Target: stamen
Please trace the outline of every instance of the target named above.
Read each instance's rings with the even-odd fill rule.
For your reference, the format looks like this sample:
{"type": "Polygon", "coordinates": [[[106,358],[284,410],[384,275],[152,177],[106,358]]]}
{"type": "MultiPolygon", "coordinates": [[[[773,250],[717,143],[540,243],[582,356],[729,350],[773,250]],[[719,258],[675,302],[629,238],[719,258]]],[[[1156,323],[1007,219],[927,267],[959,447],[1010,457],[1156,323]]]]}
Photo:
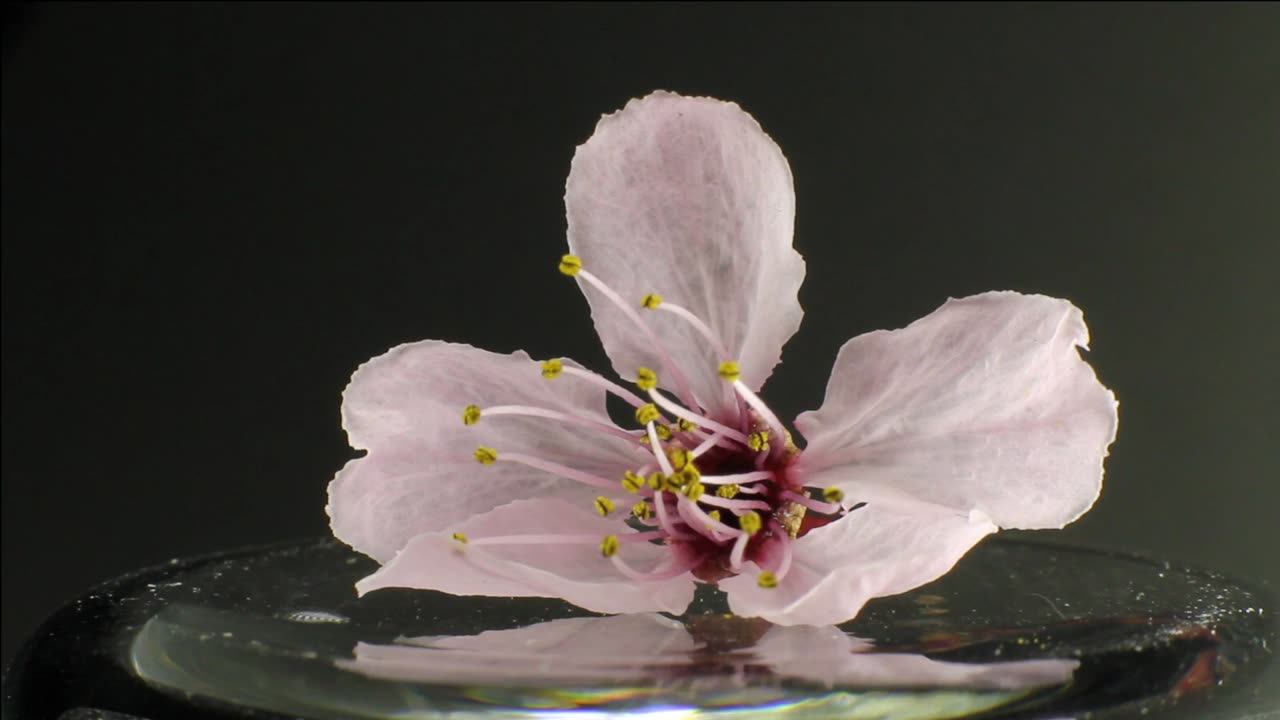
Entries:
{"type": "Polygon", "coordinates": [[[645,480],[632,471],[629,470],[625,472],[621,482],[622,487],[629,493],[634,493],[638,492],[645,480]]]}
{"type": "Polygon", "coordinates": [[[615,507],[613,501],[607,497],[603,496],[597,496],[593,503],[596,512],[602,516],[607,516],[615,507]]]}
{"type": "Polygon", "coordinates": [[[720,363],[718,367],[718,372],[721,377],[732,382],[737,382],[741,376],[740,365],[735,361],[727,360],[720,363]]]}
{"type": "Polygon", "coordinates": [[[703,496],[705,488],[700,481],[695,479],[684,485],[681,491],[688,498],[695,501],[703,496]]]}
{"type": "MultiPolygon", "coordinates": [[[[538,534],[495,536],[482,537],[469,540],[469,544],[477,546],[494,545],[534,545],[557,544],[587,544],[599,542],[600,535],[578,534],[567,534],[538,534]]],[[[618,543],[629,543],[652,540],[661,537],[658,531],[640,532],[626,533],[614,536],[618,543]]]]}
{"type": "Polygon", "coordinates": [[[657,405],[678,418],[684,419],[738,441],[743,445],[748,445],[748,437],[739,431],[694,413],[687,409],[680,406],[664,396],[661,392],[655,388],[648,391],[649,395],[657,405]]]}
{"type": "Polygon", "coordinates": [[[696,465],[690,463],[674,474],[674,477],[679,479],[679,485],[686,486],[696,483],[701,487],[702,483],[700,482],[701,474],[696,465]]]}
{"type": "Polygon", "coordinates": [[[517,463],[563,477],[608,490],[614,490],[617,486],[616,482],[559,464],[523,454],[513,453],[505,453],[499,458],[491,448],[482,448],[476,450],[476,458],[483,464],[488,464],[498,460],[517,463]],[[488,451],[492,457],[487,462],[481,458],[481,451],[488,451]]]}
{"type": "Polygon", "coordinates": [[[465,407],[463,413],[463,421],[464,425],[472,425],[477,424],[481,416],[481,410],[478,405],[470,404],[465,407]]]}
{"type": "Polygon", "coordinates": [[[698,537],[698,535],[687,533],[677,528],[667,509],[663,492],[656,492],[654,498],[654,508],[659,526],[664,534],[670,538],[679,539],[692,539],[698,537]]]}
{"type": "Polygon", "coordinates": [[[733,571],[737,572],[741,571],[744,560],[745,550],[751,537],[746,533],[742,533],[735,541],[729,557],[730,567],[733,571]]]}
{"type": "Polygon", "coordinates": [[[701,503],[730,509],[739,514],[744,514],[752,508],[767,511],[773,509],[768,503],[762,500],[746,500],[730,499],[715,495],[704,495],[699,500],[701,503]]]}
{"type": "Polygon", "coordinates": [[[585,369],[571,366],[562,366],[561,372],[586,380],[602,388],[606,391],[618,397],[634,407],[639,407],[645,404],[644,400],[627,389],[600,375],[585,369]]]}
{"type": "Polygon", "coordinates": [[[736,537],[743,532],[711,517],[699,507],[697,503],[685,497],[677,497],[677,510],[686,523],[694,530],[716,542],[722,542],[727,539],[736,537]]]}
{"type": "Polygon", "coordinates": [[[615,554],[610,558],[617,569],[624,575],[630,579],[640,581],[654,581],[667,579],[681,575],[690,571],[703,561],[705,557],[698,557],[695,561],[682,563],[663,569],[656,569],[650,572],[642,572],[635,569],[621,559],[620,555],[615,554]]]}
{"type": "MultiPolygon", "coordinates": [[[[756,394],[749,389],[740,379],[733,379],[733,386],[742,398],[766,423],[777,438],[787,438],[787,432],[781,421],[756,394]]],[[[770,443],[779,449],[783,447],[784,443],[770,443]]]]}
{"type": "Polygon", "coordinates": [[[783,579],[786,575],[791,567],[793,554],[791,546],[792,542],[786,535],[779,533],[778,538],[781,545],[782,556],[775,571],[775,578],[779,580],[783,579]]]}
{"type": "Polygon", "coordinates": [[[651,448],[662,472],[668,476],[673,473],[673,469],[669,461],[665,452],[663,451],[653,422],[651,420],[648,424],[648,431],[651,443],[651,448]]]}
{"type": "Polygon", "coordinates": [[[640,367],[637,371],[637,378],[635,384],[642,390],[647,391],[657,386],[658,380],[656,373],[651,369],[644,367],[640,367]]]}
{"type": "Polygon", "coordinates": [[[761,572],[757,577],[757,583],[759,587],[767,589],[772,589],[777,587],[778,579],[775,573],[766,570],[761,572]]]}
{"type": "Polygon", "coordinates": [[[559,270],[564,274],[570,276],[574,276],[578,274],[582,267],[582,261],[578,256],[567,254],[562,256],[559,265],[559,270]]]}
{"type": "Polygon", "coordinates": [[[650,403],[639,408],[635,411],[634,416],[637,423],[644,425],[658,420],[662,415],[654,404],[650,403]]]}
{"type": "Polygon", "coordinates": [[[628,318],[642,330],[661,359],[666,370],[671,373],[679,395],[688,405],[695,405],[694,394],[687,379],[671,357],[653,330],[640,316],[635,309],[600,279],[580,266],[573,274],[591,285],[617,306],[628,318]]]}
{"type": "MultiPolygon", "coordinates": [[[[645,307],[660,309],[676,315],[690,323],[708,342],[719,357],[726,358],[730,356],[720,339],[704,321],[685,308],[670,302],[665,302],[658,295],[658,304],[652,305],[645,303],[645,307]]],[[[646,295],[646,300],[650,297],[646,295]]]]}
{"type": "Polygon", "coordinates": [[[841,505],[837,503],[830,503],[817,500],[806,495],[788,490],[784,490],[780,495],[784,498],[810,509],[820,513],[832,515],[840,513],[843,509],[841,505]]]}
{"type": "Polygon", "coordinates": [[[645,520],[651,517],[652,511],[649,505],[646,501],[642,500],[634,504],[631,508],[631,515],[641,520],[645,520]]]}
{"type": "Polygon", "coordinates": [[[473,456],[479,463],[486,465],[491,464],[497,460],[497,452],[493,448],[481,446],[474,451],[473,456]]]}
{"type": "Polygon", "coordinates": [[[844,497],[844,492],[835,486],[829,486],[822,491],[823,499],[830,503],[840,503],[844,497]]]}
{"type": "Polygon", "coordinates": [[[666,441],[672,439],[672,432],[667,424],[656,423],[655,426],[656,433],[662,441],[666,441]]]}
{"type": "Polygon", "coordinates": [[[775,472],[766,470],[759,470],[745,473],[711,476],[713,475],[702,476],[702,481],[707,484],[722,484],[735,483],[740,484],[752,482],[760,480],[773,480],[775,477],[775,472]]]}
{"type": "Polygon", "coordinates": [[[560,375],[564,368],[562,360],[555,358],[541,362],[541,373],[545,379],[554,379],[560,375]]]}
{"type": "Polygon", "coordinates": [[[740,515],[738,519],[741,530],[748,535],[755,535],[761,528],[763,523],[759,514],[752,510],[740,515]]]}
{"type": "Polygon", "coordinates": [[[677,426],[681,431],[688,432],[694,430],[697,426],[692,422],[683,418],[679,418],[677,421],[677,426]]]}
{"type": "Polygon", "coordinates": [[[748,446],[751,450],[759,452],[768,449],[768,442],[770,435],[768,431],[762,431],[751,432],[748,438],[748,446]]]}
{"type": "Polygon", "coordinates": [[[650,309],[654,309],[658,307],[662,304],[663,300],[662,296],[656,293],[645,294],[641,301],[642,308],[650,309]]]}
{"type": "MultiPolygon", "coordinates": [[[[626,440],[635,441],[637,436],[612,424],[573,415],[559,411],[529,406],[510,405],[493,407],[483,410],[483,416],[488,417],[499,415],[505,415],[537,417],[589,427],[626,440]]],[[[464,424],[471,425],[477,423],[481,416],[481,409],[474,405],[469,405],[464,411],[464,424]],[[468,422],[468,414],[473,407],[475,409],[474,420],[468,422]]]]}
{"type": "Polygon", "coordinates": [[[681,447],[673,447],[668,452],[668,456],[674,470],[681,470],[692,461],[692,457],[690,451],[681,447]]]}
{"type": "Polygon", "coordinates": [[[468,537],[464,533],[460,532],[453,532],[451,537],[454,540],[464,545],[468,543],[468,537]]]}
{"type": "Polygon", "coordinates": [[[732,499],[738,494],[740,486],[734,483],[730,483],[719,487],[716,492],[716,496],[727,499],[732,499]]]}
{"type": "Polygon", "coordinates": [[[617,535],[610,535],[603,537],[600,546],[601,552],[604,557],[612,557],[617,554],[619,543],[617,535]]]}

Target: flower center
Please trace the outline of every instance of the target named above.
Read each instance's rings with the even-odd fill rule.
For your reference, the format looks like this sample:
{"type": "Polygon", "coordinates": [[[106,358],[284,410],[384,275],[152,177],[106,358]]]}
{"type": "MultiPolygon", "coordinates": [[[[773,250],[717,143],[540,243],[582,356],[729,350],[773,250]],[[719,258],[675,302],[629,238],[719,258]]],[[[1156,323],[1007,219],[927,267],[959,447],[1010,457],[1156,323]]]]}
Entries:
{"type": "Polygon", "coordinates": [[[741,380],[739,367],[715,332],[697,315],[650,292],[635,307],[587,269],[576,256],[565,255],[559,264],[562,273],[580,278],[614,303],[658,351],[679,401],[660,392],[657,372],[639,367],[634,384],[646,398],[592,372],[553,359],[542,363],[542,375],[550,381],[566,373],[595,384],[635,407],[634,417],[641,430],[624,430],[611,424],[551,409],[513,405],[484,408],[469,404],[463,411],[463,422],[470,426],[491,415],[521,415],[578,426],[585,430],[623,438],[646,451],[649,459],[632,468],[620,468],[621,478],[605,478],[541,458],[480,446],[474,456],[482,464],[516,462],[608,491],[594,499],[594,510],[604,517],[620,516],[619,532],[601,538],[572,535],[509,536],[469,539],[456,533],[454,539],[463,544],[598,543],[601,551],[623,574],[636,579],[660,579],[689,572],[708,583],[742,572],[747,561],[762,569],[756,578],[762,587],[775,587],[791,567],[791,543],[807,529],[843,512],[840,490],[807,488],[790,469],[800,452],[776,414],[741,380]],[[665,312],[693,327],[722,360],[716,370],[725,382],[725,394],[737,406],[736,420],[713,419],[697,401],[686,376],[637,309],[665,312]],[[653,571],[639,572],[621,558],[625,544],[642,540],[671,547],[669,559],[653,571]],[[630,512],[615,513],[624,504],[630,512]]]}

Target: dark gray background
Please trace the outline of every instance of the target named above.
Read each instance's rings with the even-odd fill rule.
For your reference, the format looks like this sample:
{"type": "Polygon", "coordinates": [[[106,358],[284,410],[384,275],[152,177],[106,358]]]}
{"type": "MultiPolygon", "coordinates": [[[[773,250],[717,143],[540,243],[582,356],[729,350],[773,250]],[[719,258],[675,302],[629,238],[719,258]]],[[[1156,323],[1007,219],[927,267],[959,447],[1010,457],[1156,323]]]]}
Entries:
{"type": "Polygon", "coordinates": [[[1090,359],[1121,400],[1121,424],[1100,503],[1059,538],[1151,552],[1261,581],[1277,579],[1277,293],[1280,229],[1280,5],[1101,6],[386,6],[60,5],[20,9],[3,31],[3,657],[49,612],[98,580],[175,556],[326,532],[324,485],[349,454],[338,420],[339,393],[355,365],[397,343],[433,336],[540,356],[567,355],[607,370],[578,291],[554,270],[564,246],[563,183],[574,147],[589,135],[598,116],[658,87],[736,100],[757,117],[790,158],[798,191],[797,246],[809,261],[805,322],[765,394],[786,416],[818,405],[836,349],[852,334],[905,324],[954,296],[1003,287],[1066,296],[1084,308],[1095,339],[1090,359]]]}

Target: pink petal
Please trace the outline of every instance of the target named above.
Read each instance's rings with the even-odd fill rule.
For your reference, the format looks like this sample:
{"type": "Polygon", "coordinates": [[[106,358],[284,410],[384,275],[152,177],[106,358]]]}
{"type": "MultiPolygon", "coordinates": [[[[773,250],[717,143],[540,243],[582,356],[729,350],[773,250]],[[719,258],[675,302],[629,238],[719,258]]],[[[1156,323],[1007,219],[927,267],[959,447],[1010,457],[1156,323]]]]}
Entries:
{"type": "Polygon", "coordinates": [[[874,502],[830,524],[812,530],[795,541],[791,568],[774,589],[760,588],[750,563],[746,572],[718,583],[728,595],[730,607],[736,615],[761,617],[779,625],[823,625],[843,622],[855,616],[870,598],[903,592],[942,576],[980,539],[998,528],[979,514],[969,517],[946,508],[911,500],[896,502],[874,502]]]}
{"type": "Polygon", "coordinates": [[[868,642],[849,636],[835,626],[817,627],[772,627],[756,644],[752,651],[761,661],[790,675],[830,686],[858,687],[977,688],[1017,689],[1060,684],[1069,681],[1079,663],[1073,660],[1045,659],[985,664],[936,661],[919,654],[866,652],[872,648],[868,642]]]}
{"type": "Polygon", "coordinates": [[[1088,511],[1101,490],[1104,456],[1116,433],[1116,399],[1097,379],[1076,348],[1087,348],[1088,332],[1080,310],[1065,300],[1010,292],[995,292],[949,301],[933,313],[900,330],[871,332],[848,341],[839,353],[821,409],[801,415],[796,423],[809,442],[797,468],[809,485],[841,487],[847,502],[871,501],[885,493],[910,495],[966,514],[977,510],[1002,527],[1059,528],[1088,511]]]}
{"type": "MultiPolygon", "coordinates": [[[[622,537],[632,532],[621,519],[599,517],[585,503],[571,503],[558,499],[521,500],[463,521],[445,531],[424,533],[412,539],[388,564],[356,585],[361,594],[385,587],[408,587],[436,590],[456,595],[557,597],[594,612],[621,613],[656,611],[681,613],[693,598],[694,580],[689,573],[664,580],[635,582],[622,575],[608,558],[602,557],[597,540],[563,544],[514,544],[486,545],[479,542],[486,537],[539,534],[585,535],[601,539],[610,533],[622,537]],[[452,531],[464,533],[471,541],[464,545],[451,538],[452,531]]],[[[618,556],[641,571],[650,571],[671,558],[669,549],[642,541],[623,542],[618,556]]]]}
{"type": "Polygon", "coordinates": [[[462,424],[462,410],[468,404],[490,407],[509,404],[530,405],[566,412],[607,423],[603,390],[567,373],[551,381],[541,376],[540,365],[521,352],[501,355],[458,344],[426,341],[398,347],[360,366],[344,394],[343,419],[353,447],[369,450],[366,456],[350,461],[330,484],[328,510],[335,536],[357,549],[385,563],[412,538],[426,531],[445,529],[469,517],[514,500],[533,497],[570,498],[587,507],[599,490],[520,465],[500,462],[482,467],[472,456],[478,446],[534,455],[608,478],[619,478],[624,470],[644,463],[646,455],[626,441],[579,426],[536,418],[509,416],[484,417],[473,427],[462,424]]]}
{"type": "MultiPolygon", "coordinates": [[[[792,248],[794,193],[789,167],[780,150],[754,119],[733,103],[657,92],[601,119],[593,136],[576,150],[566,188],[569,248],[589,269],[639,308],[642,296],[654,292],[698,315],[722,340],[731,358],[720,357],[691,325],[670,313],[645,310],[643,315],[689,379],[696,395],[715,412],[724,413],[724,382],[716,373],[721,360],[737,359],[745,383],[758,390],[779,360],[782,346],[797,328],[802,315],[796,295],[804,274],[804,261],[792,248]]],[[[583,283],[598,332],[618,374],[631,379],[641,365],[656,370],[667,388],[672,383],[650,341],[609,301],[583,283]]]]}
{"type": "Polygon", "coordinates": [[[657,614],[638,613],[617,616],[558,619],[512,630],[490,631],[473,636],[412,638],[395,645],[357,644],[353,661],[338,661],[341,667],[370,676],[411,681],[502,684],[575,680],[638,681],[650,676],[649,664],[654,662],[689,663],[697,645],[680,623],[657,614]]]}

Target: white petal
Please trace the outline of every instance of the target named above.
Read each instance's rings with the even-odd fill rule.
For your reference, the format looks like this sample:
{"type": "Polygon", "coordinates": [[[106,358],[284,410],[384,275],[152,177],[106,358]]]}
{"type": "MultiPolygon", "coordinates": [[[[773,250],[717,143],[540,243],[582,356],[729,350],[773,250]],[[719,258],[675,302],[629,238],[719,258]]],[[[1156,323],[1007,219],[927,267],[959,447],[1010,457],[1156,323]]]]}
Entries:
{"type": "MultiPolygon", "coordinates": [[[[694,580],[690,573],[662,580],[638,582],[623,576],[608,558],[603,557],[597,540],[559,544],[480,544],[484,538],[513,535],[580,534],[602,539],[611,533],[622,537],[631,532],[622,520],[601,517],[585,507],[560,500],[541,499],[519,501],[457,524],[449,530],[464,533],[471,541],[464,545],[452,539],[451,532],[427,532],[412,539],[402,551],[375,573],[356,584],[361,594],[385,587],[408,587],[436,590],[456,595],[557,597],[588,610],[609,613],[658,612],[682,613],[694,596],[694,580]]],[[[624,542],[618,554],[635,568],[649,572],[672,557],[669,549],[642,541],[624,542]]]]}
{"type": "Polygon", "coordinates": [[[838,485],[845,493],[847,503],[869,500],[884,494],[905,494],[965,513],[978,510],[1003,528],[1059,528],[1087,512],[1100,492],[1104,457],[1116,430],[1116,401],[1080,356],[1077,348],[1087,348],[1088,333],[1079,309],[1061,299],[1000,291],[949,301],[930,315],[901,330],[872,332],[852,339],[840,350],[821,409],[801,415],[796,424],[809,442],[798,469],[810,486],[838,485]]]}
{"type": "Polygon", "coordinates": [[[397,347],[359,367],[344,395],[343,418],[352,446],[369,450],[369,455],[350,461],[330,484],[328,510],[335,536],[357,549],[385,563],[413,537],[425,531],[445,529],[469,517],[521,498],[567,498],[588,507],[600,490],[515,463],[479,464],[472,455],[478,446],[488,446],[502,453],[525,453],[611,479],[620,479],[623,471],[642,465],[647,455],[626,441],[580,426],[537,418],[510,416],[482,417],[477,425],[467,426],[462,423],[462,409],[470,403],[485,407],[510,404],[538,406],[608,423],[603,390],[567,373],[550,381],[541,376],[540,365],[521,352],[503,356],[464,345],[426,341],[397,347]]]}
{"type": "Polygon", "coordinates": [[[838,624],[854,617],[869,599],[906,591],[944,575],[977,541],[998,528],[978,515],[968,517],[937,506],[907,500],[900,503],[874,502],[832,523],[809,531],[794,542],[791,568],[775,588],[760,588],[750,563],[746,572],[718,583],[728,594],[730,608],[738,615],[763,618],[779,625],[815,625],[838,624]]]}
{"type": "MultiPolygon", "coordinates": [[[[804,274],[804,261],[792,248],[794,193],[789,167],[780,150],[752,117],[732,103],[660,92],[629,103],[622,111],[603,117],[594,134],[575,154],[566,189],[569,248],[589,269],[639,308],[642,296],[654,292],[698,315],[721,339],[731,357],[720,357],[691,325],[668,312],[640,311],[688,378],[699,398],[721,417],[726,413],[724,382],[716,373],[721,360],[738,360],[744,382],[758,390],[779,360],[783,343],[797,330],[802,314],[796,295],[804,274]]],[[[618,374],[631,379],[640,366],[655,369],[665,387],[672,387],[672,379],[649,340],[607,299],[583,284],[598,332],[618,374]]]]}

